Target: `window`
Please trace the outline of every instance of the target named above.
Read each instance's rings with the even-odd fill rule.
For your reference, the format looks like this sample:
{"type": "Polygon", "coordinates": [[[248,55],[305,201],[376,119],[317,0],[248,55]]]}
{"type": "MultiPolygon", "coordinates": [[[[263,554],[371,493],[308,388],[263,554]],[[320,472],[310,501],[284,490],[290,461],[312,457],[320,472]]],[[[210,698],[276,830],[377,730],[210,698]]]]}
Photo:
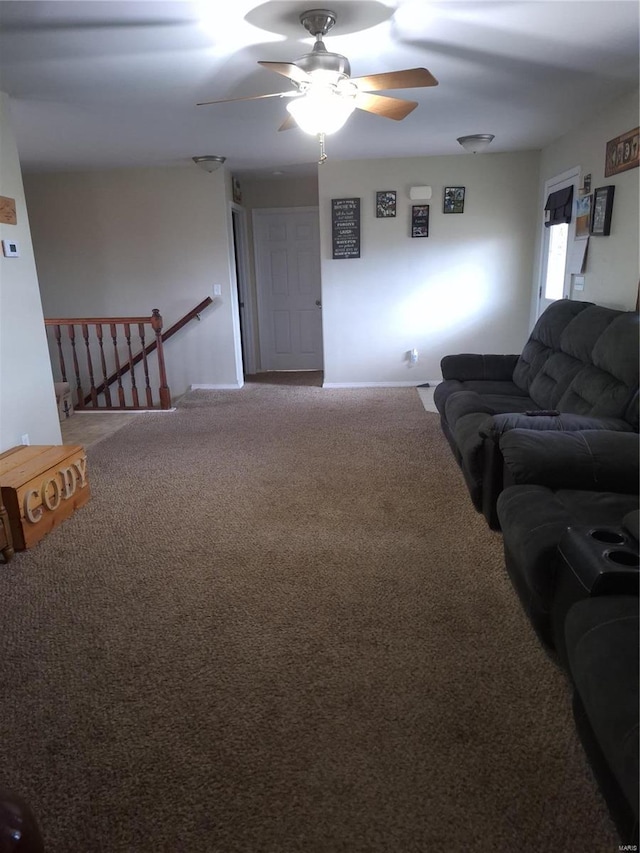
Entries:
{"type": "Polygon", "coordinates": [[[569,226],[566,222],[558,225],[553,225],[549,230],[549,240],[546,275],[544,287],[544,299],[552,301],[562,299],[564,294],[565,273],[567,254],[569,226]]]}

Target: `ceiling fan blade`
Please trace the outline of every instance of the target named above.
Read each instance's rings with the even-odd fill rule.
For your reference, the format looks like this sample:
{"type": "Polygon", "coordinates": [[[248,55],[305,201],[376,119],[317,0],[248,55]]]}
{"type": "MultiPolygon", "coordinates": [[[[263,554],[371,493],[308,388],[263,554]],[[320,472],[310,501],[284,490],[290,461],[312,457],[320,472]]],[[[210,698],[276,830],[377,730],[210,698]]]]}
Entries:
{"type": "Polygon", "coordinates": [[[311,78],[305,71],[293,63],[266,61],[258,61],[258,64],[268,69],[284,76],[298,83],[309,82],[311,78]]]}
{"type": "Polygon", "coordinates": [[[408,69],[355,78],[350,78],[350,82],[355,83],[361,91],[372,91],[437,86],[439,81],[425,68],[408,69]]]}
{"type": "Polygon", "coordinates": [[[290,129],[298,126],[295,120],[290,113],[278,129],[278,131],[282,131],[290,129]]]}
{"type": "Polygon", "coordinates": [[[277,97],[289,97],[298,93],[293,91],[291,92],[283,92],[259,95],[217,100],[206,102],[201,102],[197,104],[197,106],[224,103],[228,103],[238,101],[244,101],[262,99],[277,97]]]}
{"type": "Polygon", "coordinates": [[[360,92],[355,98],[356,108],[384,117],[399,121],[403,119],[418,106],[418,102],[401,99],[377,95],[364,92],[360,92]]]}

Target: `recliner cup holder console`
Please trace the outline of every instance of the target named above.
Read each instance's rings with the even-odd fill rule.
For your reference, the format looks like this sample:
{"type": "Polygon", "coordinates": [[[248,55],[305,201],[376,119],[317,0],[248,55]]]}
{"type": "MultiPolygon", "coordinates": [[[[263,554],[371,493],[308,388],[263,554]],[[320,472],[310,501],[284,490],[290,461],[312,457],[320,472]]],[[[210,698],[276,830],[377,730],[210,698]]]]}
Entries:
{"type": "Polygon", "coordinates": [[[619,566],[634,567],[640,566],[640,558],[637,543],[621,529],[607,528],[590,529],[588,535],[597,542],[606,545],[621,546],[623,547],[604,548],[601,553],[604,558],[619,566]]]}
{"type": "Polygon", "coordinates": [[[630,551],[617,549],[605,552],[605,557],[611,561],[618,565],[632,567],[640,567],[640,559],[638,555],[630,551]]]}
{"type": "Polygon", "coordinates": [[[637,540],[628,533],[624,527],[601,527],[595,528],[575,525],[567,528],[558,545],[560,561],[557,587],[551,609],[552,629],[556,649],[561,660],[565,658],[564,621],[570,607],[583,598],[606,595],[638,595],[640,574],[640,559],[637,540]]]}
{"type": "Polygon", "coordinates": [[[602,542],[613,544],[622,544],[626,542],[626,538],[620,531],[604,528],[598,528],[589,531],[592,538],[602,542]]]}

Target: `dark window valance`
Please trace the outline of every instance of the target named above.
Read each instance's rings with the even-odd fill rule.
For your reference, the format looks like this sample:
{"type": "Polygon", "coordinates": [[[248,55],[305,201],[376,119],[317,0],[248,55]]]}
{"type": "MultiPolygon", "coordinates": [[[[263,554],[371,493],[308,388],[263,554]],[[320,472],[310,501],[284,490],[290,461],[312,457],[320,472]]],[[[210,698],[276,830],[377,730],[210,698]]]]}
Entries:
{"type": "Polygon", "coordinates": [[[571,222],[573,195],[573,185],[549,194],[545,206],[545,226],[549,227],[559,224],[571,222]]]}

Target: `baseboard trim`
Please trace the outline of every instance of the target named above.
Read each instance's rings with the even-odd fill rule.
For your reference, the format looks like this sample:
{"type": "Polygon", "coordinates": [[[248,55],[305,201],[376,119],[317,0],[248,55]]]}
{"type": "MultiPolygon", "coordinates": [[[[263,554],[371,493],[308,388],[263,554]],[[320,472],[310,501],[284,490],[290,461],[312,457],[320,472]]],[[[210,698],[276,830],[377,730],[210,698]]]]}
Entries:
{"type": "MultiPolygon", "coordinates": [[[[413,381],[396,381],[374,382],[352,382],[340,383],[324,382],[322,387],[331,389],[348,388],[392,387],[419,387],[425,384],[425,380],[420,381],[417,380],[413,381]]],[[[432,380],[426,380],[431,386],[432,380]]],[[[433,384],[438,384],[434,382],[433,384]]]]}
{"type": "Polygon", "coordinates": [[[234,383],[232,384],[191,384],[189,387],[190,390],[238,390],[243,386],[239,383],[234,383]]]}

